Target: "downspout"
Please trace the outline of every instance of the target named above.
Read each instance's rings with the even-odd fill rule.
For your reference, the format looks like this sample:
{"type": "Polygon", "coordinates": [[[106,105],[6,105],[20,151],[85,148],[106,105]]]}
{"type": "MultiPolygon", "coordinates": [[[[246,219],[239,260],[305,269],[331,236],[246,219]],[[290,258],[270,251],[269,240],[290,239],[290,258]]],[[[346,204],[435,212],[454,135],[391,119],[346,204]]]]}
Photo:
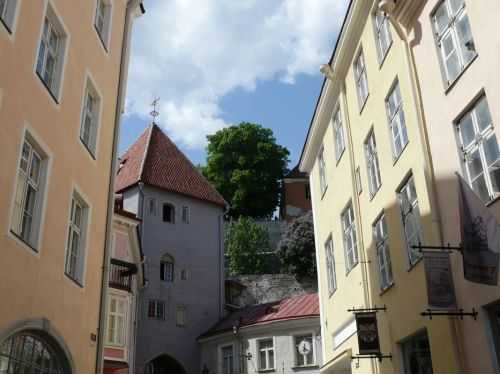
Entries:
{"type": "Polygon", "coordinates": [[[110,164],[110,172],[108,190],[108,200],[106,216],[105,243],[104,248],[102,268],[101,289],[99,312],[99,318],[96,359],[96,374],[101,374],[103,371],[104,354],[103,349],[106,323],[108,283],[109,273],[109,265],[112,240],[112,223],[114,208],[114,184],[116,172],[116,164],[118,151],[119,131],[122,108],[124,100],[126,80],[126,72],[128,49],[130,44],[131,24],[134,10],[140,5],[143,12],[145,12],[140,0],[128,0],[125,13],[124,36],[122,40],[119,74],[118,87],[115,112],[112,149],[110,164]]]}
{"type": "MultiPolygon", "coordinates": [[[[438,203],[437,186],[432,157],[427,130],[427,124],[423,107],[422,95],[418,77],[414,54],[409,41],[408,34],[401,26],[394,15],[394,11],[396,4],[395,2],[388,1],[381,1],[379,4],[379,10],[383,11],[388,17],[395,30],[404,43],[407,58],[410,71],[410,80],[414,97],[417,115],[419,120],[419,127],[425,161],[425,165],[424,174],[426,175],[426,183],[430,192],[431,205],[434,209],[440,245],[444,246],[444,236],[441,217],[441,209],[438,203]],[[427,178],[428,174],[430,178],[430,182],[427,178]]],[[[449,323],[454,340],[453,346],[457,360],[459,373],[464,373],[464,367],[465,367],[463,350],[459,342],[459,326],[457,320],[448,319],[449,323]]]]}

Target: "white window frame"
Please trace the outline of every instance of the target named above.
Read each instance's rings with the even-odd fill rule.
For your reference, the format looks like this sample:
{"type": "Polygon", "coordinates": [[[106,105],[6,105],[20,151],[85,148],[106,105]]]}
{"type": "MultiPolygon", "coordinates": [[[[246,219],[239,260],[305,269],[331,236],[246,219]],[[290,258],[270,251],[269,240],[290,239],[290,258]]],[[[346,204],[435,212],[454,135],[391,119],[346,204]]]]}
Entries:
{"type": "Polygon", "coordinates": [[[294,356],[294,366],[299,368],[306,367],[312,367],[317,365],[316,348],[316,343],[315,345],[316,338],[316,334],[312,331],[306,331],[304,332],[296,333],[292,336],[292,340],[294,356]],[[312,357],[312,363],[308,364],[307,361],[306,355],[300,354],[304,360],[305,364],[299,364],[299,352],[298,353],[296,338],[301,338],[311,335],[312,357]]]}
{"type": "Polygon", "coordinates": [[[333,239],[331,234],[327,239],[324,245],[325,249],[325,261],[327,270],[326,275],[327,273],[327,278],[329,297],[333,295],[337,289],[336,270],[335,264],[334,249],[333,239]]]}
{"type": "Polygon", "coordinates": [[[494,199],[500,195],[500,191],[495,190],[490,172],[495,172],[495,164],[499,163],[500,154],[497,152],[497,159],[489,164],[487,154],[485,149],[488,142],[493,141],[497,144],[497,150],[498,152],[498,143],[488,103],[485,95],[481,95],[473,104],[471,108],[461,116],[459,120],[455,122],[456,129],[458,134],[459,149],[466,178],[470,186],[485,203],[494,199]],[[474,137],[468,144],[464,144],[464,136],[463,131],[465,119],[470,119],[474,137]],[[479,155],[482,173],[476,176],[472,176],[470,164],[473,159],[472,156],[475,153],[479,155]],[[480,120],[478,109],[480,105],[484,105],[485,110],[488,115],[488,123],[483,125],[480,120]],[[474,182],[478,181],[482,176],[488,197],[484,196],[476,187],[474,182]]]}
{"type": "Polygon", "coordinates": [[[378,261],[379,277],[379,282],[380,290],[383,291],[390,287],[394,283],[393,276],[391,259],[390,255],[389,240],[388,228],[385,216],[383,212],[374,223],[372,227],[373,231],[373,235],[376,251],[378,261]]]}
{"type": "Polygon", "coordinates": [[[477,55],[476,51],[470,23],[466,10],[465,0],[462,0],[463,4],[456,10],[452,8],[450,0],[442,0],[431,14],[431,19],[442,72],[444,81],[447,87],[457,80],[469,64],[474,60],[477,55]],[[471,34],[470,40],[465,43],[461,43],[461,37],[456,24],[461,21],[467,22],[471,34]],[[447,61],[453,55],[455,55],[458,63],[458,72],[453,77],[448,68],[447,61]],[[445,10],[448,17],[448,22],[440,31],[436,14],[441,10],[445,10]],[[444,49],[445,41],[450,40],[454,48],[447,54],[444,49]],[[466,52],[463,47],[468,43],[471,47],[473,52],[468,59],[465,57],[466,52]]]}
{"type": "Polygon", "coordinates": [[[335,151],[336,161],[338,162],[341,158],[344,152],[345,148],[345,138],[344,134],[342,116],[340,106],[338,106],[334,112],[331,119],[334,137],[335,151]]]}
{"type": "Polygon", "coordinates": [[[378,57],[379,65],[381,65],[385,59],[391,47],[393,42],[392,35],[390,29],[390,25],[389,18],[385,12],[378,10],[373,14],[373,20],[376,42],[378,57]]]}
{"type": "Polygon", "coordinates": [[[366,67],[363,50],[361,47],[354,60],[353,67],[356,87],[358,98],[359,108],[361,112],[367,101],[369,94],[369,89],[367,75],[366,67]]]}
{"type": "Polygon", "coordinates": [[[421,223],[421,218],[414,180],[413,175],[410,175],[398,190],[398,197],[402,221],[404,236],[407,249],[408,260],[410,267],[414,265],[422,258],[422,254],[416,249],[411,248],[412,245],[417,245],[423,241],[423,231],[421,223]],[[407,229],[411,224],[417,229],[413,232],[409,238],[407,229]],[[413,191],[415,191],[415,196],[413,196],[413,191]]]}
{"type": "Polygon", "coordinates": [[[373,198],[381,187],[381,182],[380,167],[377,150],[375,135],[374,129],[372,128],[369,133],[365,140],[364,145],[364,150],[367,170],[370,198],[373,198]]]}
{"type": "Polygon", "coordinates": [[[160,279],[162,282],[173,283],[175,278],[175,263],[173,257],[167,254],[160,259],[160,279]]]}
{"type": "Polygon", "coordinates": [[[321,193],[323,196],[328,186],[327,181],[326,169],[326,165],[324,155],[324,147],[322,147],[318,155],[318,170],[319,172],[320,186],[321,193]]]}
{"type": "Polygon", "coordinates": [[[90,154],[93,159],[97,159],[97,155],[102,113],[102,96],[99,92],[95,83],[95,82],[88,71],[86,74],[86,82],[84,86],[85,87],[83,97],[79,136],[80,141],[85,148],[90,154]],[[85,138],[85,126],[87,118],[90,118],[91,123],[87,142],[85,138]],[[89,97],[93,100],[93,107],[88,109],[89,97]]]}
{"type": "Polygon", "coordinates": [[[184,305],[177,305],[176,308],[176,326],[181,327],[185,327],[187,324],[187,307],[184,305]]]}
{"type": "Polygon", "coordinates": [[[358,247],[356,227],[356,223],[352,201],[351,200],[341,214],[341,218],[343,234],[344,252],[345,257],[346,275],[358,264],[358,247]]]}
{"type": "Polygon", "coordinates": [[[156,216],[156,212],[157,208],[156,199],[154,198],[149,198],[148,201],[148,211],[149,215],[154,216],[156,216]]]}
{"type": "Polygon", "coordinates": [[[387,96],[385,101],[389,127],[393,157],[394,161],[398,159],[405,149],[409,141],[408,133],[406,125],[406,119],[403,107],[403,101],[398,79],[396,80],[392,86],[387,96]],[[391,109],[391,100],[395,103],[394,109],[391,109]],[[400,149],[397,148],[398,138],[400,141],[400,149]]]}
{"type": "Polygon", "coordinates": [[[148,299],[147,302],[148,302],[147,307],[147,314],[148,318],[160,320],[165,320],[166,316],[166,303],[164,300],[156,299],[148,299]],[[149,313],[149,307],[152,302],[154,306],[154,314],[152,317],[149,313]],[[162,308],[159,307],[159,305],[162,305],[162,308]],[[160,315],[160,311],[162,312],[160,315]]]}
{"type": "Polygon", "coordinates": [[[276,357],[275,346],[275,342],[273,337],[267,337],[265,338],[261,338],[257,339],[256,344],[257,342],[258,367],[259,371],[266,371],[275,370],[276,364],[275,365],[276,357]],[[261,346],[262,342],[267,342],[272,341],[272,346],[263,348],[261,346]],[[264,352],[265,358],[264,364],[261,359],[261,352],[264,352]],[[271,361],[270,357],[270,352],[272,351],[273,357],[271,361]]]}
{"type": "Polygon", "coordinates": [[[106,328],[106,344],[111,346],[124,347],[127,345],[128,337],[128,317],[129,313],[130,299],[126,296],[113,293],[108,293],[108,316],[106,328]],[[123,313],[120,313],[118,310],[113,312],[111,306],[113,300],[117,308],[119,303],[123,303],[123,313]],[[118,319],[122,321],[122,331],[120,336],[118,319]]]}
{"type": "Polygon", "coordinates": [[[190,210],[189,206],[185,206],[187,205],[183,206],[182,207],[182,222],[186,224],[189,224],[190,222],[190,210]]]}
{"type": "Polygon", "coordinates": [[[362,192],[363,191],[362,182],[360,168],[358,165],[355,170],[355,175],[356,187],[358,195],[360,195],[362,192]]]}
{"type": "Polygon", "coordinates": [[[235,345],[231,343],[232,344],[226,344],[219,346],[219,350],[220,374],[236,374],[236,364],[237,360],[235,360],[236,353],[235,350],[235,345]],[[231,347],[231,356],[227,356],[231,358],[229,372],[226,372],[225,369],[224,365],[226,357],[224,354],[224,349],[231,347]]]}
{"type": "Polygon", "coordinates": [[[38,45],[36,52],[34,68],[35,74],[39,77],[42,84],[47,90],[52,99],[58,104],[61,102],[63,82],[65,67],[67,60],[67,54],[70,37],[68,30],[63,23],[61,18],[53,5],[51,0],[49,0],[43,17],[38,45]],[[45,77],[47,65],[47,59],[48,55],[47,49],[52,31],[58,38],[57,48],[49,48],[51,56],[55,59],[54,67],[50,81],[45,77]],[[45,32],[46,28],[47,23],[47,32],[45,32]]]}
{"type": "Polygon", "coordinates": [[[99,39],[106,52],[110,51],[109,50],[112,27],[113,3],[111,0],[95,0],[95,10],[93,22],[93,25],[99,39]],[[102,29],[100,23],[102,20],[102,29]],[[103,13],[100,13],[102,9],[103,13]]]}
{"type": "Polygon", "coordinates": [[[82,287],[84,286],[85,271],[87,248],[87,236],[89,224],[90,208],[87,202],[78,191],[73,190],[71,197],[69,208],[69,213],[67,237],[65,265],[65,275],[82,287]],[[80,209],[80,223],[78,224],[76,217],[77,208],[80,209]],[[75,238],[76,234],[78,242],[76,249],[76,254],[73,245],[75,238]]]}
{"type": "Polygon", "coordinates": [[[0,23],[2,23],[7,31],[9,35],[13,35],[17,18],[18,10],[19,9],[21,0],[0,0],[0,23]]]}

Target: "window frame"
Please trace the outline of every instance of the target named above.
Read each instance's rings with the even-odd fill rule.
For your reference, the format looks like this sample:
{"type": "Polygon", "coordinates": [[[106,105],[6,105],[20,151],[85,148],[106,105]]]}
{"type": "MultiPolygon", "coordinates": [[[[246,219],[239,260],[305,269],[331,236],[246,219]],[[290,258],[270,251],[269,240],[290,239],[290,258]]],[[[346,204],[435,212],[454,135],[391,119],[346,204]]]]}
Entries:
{"type": "Polygon", "coordinates": [[[102,102],[102,96],[94,80],[89,71],[86,71],[86,75],[82,100],[82,106],[79,131],[79,138],[80,142],[92,158],[96,161],[98,153],[98,147],[99,141],[103,107],[102,102]],[[89,143],[86,143],[83,136],[86,117],[88,110],[87,105],[89,96],[91,96],[94,101],[94,107],[90,114],[94,123],[93,122],[89,137],[89,143]]]}
{"type": "Polygon", "coordinates": [[[500,191],[495,193],[492,180],[490,173],[490,168],[498,161],[500,157],[495,161],[489,165],[485,150],[487,143],[493,137],[496,142],[498,151],[498,142],[488,101],[486,96],[483,92],[476,98],[472,102],[462,114],[453,122],[457,133],[458,150],[460,156],[463,173],[468,184],[483,201],[486,204],[496,199],[500,196],[500,191]],[[483,176],[488,195],[488,200],[484,200],[482,195],[473,187],[473,182],[481,178],[477,176],[472,180],[468,159],[474,152],[478,152],[483,176]],[[474,133],[474,137],[469,144],[464,145],[464,136],[462,130],[464,122],[468,116],[471,122],[474,133]],[[484,103],[489,119],[489,124],[481,130],[479,123],[478,107],[484,103]]]}
{"type": "Polygon", "coordinates": [[[377,147],[374,128],[371,128],[369,132],[364,141],[363,145],[365,156],[365,160],[367,169],[368,183],[370,199],[373,199],[379,190],[382,184],[381,178],[380,165],[378,157],[377,147]]]}
{"type": "Polygon", "coordinates": [[[446,91],[452,87],[472,62],[478,57],[478,53],[475,47],[474,39],[472,33],[472,28],[467,11],[467,7],[464,0],[461,7],[453,14],[449,0],[440,0],[435,6],[430,15],[430,21],[432,29],[443,82],[446,91]],[[466,62],[464,58],[464,53],[457,28],[457,22],[464,19],[465,17],[469,27],[473,49],[473,56],[466,62]],[[458,65],[458,73],[453,77],[451,77],[446,63],[447,59],[452,53],[456,53],[458,65]],[[448,23],[440,32],[438,28],[437,15],[442,6],[445,6],[448,19],[448,23]],[[453,51],[446,56],[443,46],[444,40],[450,36],[453,46],[453,51]]]}
{"type": "Polygon", "coordinates": [[[385,13],[377,9],[372,16],[374,30],[375,40],[376,47],[379,65],[381,67],[385,60],[392,46],[393,42],[389,18],[385,13]],[[385,50],[382,50],[381,39],[381,34],[385,34],[386,38],[387,46],[385,50]],[[379,21],[378,23],[379,15],[382,15],[383,20],[379,25],[379,21]]]}
{"type": "Polygon", "coordinates": [[[159,320],[165,320],[166,318],[166,304],[165,300],[157,299],[147,299],[148,303],[147,314],[148,318],[159,320]],[[153,305],[153,314],[150,314],[151,310],[151,305],[153,305]],[[161,304],[162,308],[158,308],[161,304]]]}
{"type": "Polygon", "coordinates": [[[2,24],[10,37],[15,33],[17,21],[18,14],[20,7],[21,0],[3,0],[3,8],[4,9],[0,8],[0,24],[2,24]]]}
{"type": "Polygon", "coordinates": [[[258,371],[260,372],[267,371],[271,371],[275,370],[276,366],[276,361],[275,346],[276,346],[274,337],[263,337],[256,340],[257,350],[258,371]],[[271,347],[261,348],[261,344],[264,342],[268,342],[271,341],[272,345],[271,347]],[[261,356],[261,352],[264,352],[265,356],[265,368],[262,364],[261,356]],[[272,360],[270,360],[270,353],[268,352],[272,352],[272,360]]]}
{"type": "Polygon", "coordinates": [[[169,283],[174,283],[175,277],[175,262],[172,256],[167,254],[161,257],[160,262],[160,279],[162,282],[169,283]]]}
{"type": "Polygon", "coordinates": [[[186,327],[187,325],[187,306],[182,304],[176,306],[176,326],[179,327],[186,327]],[[179,316],[179,312],[183,313],[182,314],[182,317],[180,322],[179,316]]]}
{"type": "Polygon", "coordinates": [[[236,353],[235,350],[236,349],[235,344],[231,343],[227,344],[220,345],[218,349],[219,353],[220,366],[221,370],[221,374],[236,374],[236,364],[237,360],[235,360],[236,353]],[[226,356],[225,357],[224,354],[224,349],[230,347],[231,349],[231,356],[227,356],[231,358],[229,372],[230,373],[225,373],[225,367],[224,367],[226,356]]]}
{"type": "Polygon", "coordinates": [[[93,20],[93,27],[102,46],[108,55],[110,48],[111,34],[112,30],[113,8],[113,0],[95,0],[95,6],[93,20]],[[102,15],[103,21],[103,29],[100,29],[98,24],[100,12],[98,11],[101,9],[100,4],[105,4],[103,6],[105,14],[102,15]]]}
{"type": "Polygon", "coordinates": [[[186,205],[183,205],[182,208],[181,215],[181,219],[182,223],[187,224],[191,223],[190,222],[190,207],[186,205]]]}
{"type": "Polygon", "coordinates": [[[328,288],[329,296],[330,298],[334,294],[337,289],[338,285],[337,286],[336,272],[335,259],[333,239],[331,233],[324,244],[325,254],[325,259],[327,279],[328,288]]]}
{"type": "Polygon", "coordinates": [[[322,146],[318,154],[318,168],[320,183],[320,188],[321,194],[323,197],[328,187],[327,177],[326,170],[326,164],[324,156],[324,146],[322,146]]]}
{"type": "Polygon", "coordinates": [[[392,263],[390,254],[389,237],[389,231],[385,214],[386,213],[382,211],[372,225],[373,239],[376,251],[378,268],[379,278],[379,287],[381,292],[389,288],[394,284],[394,280],[392,268],[392,263]],[[381,230],[378,229],[380,224],[381,230]],[[382,236],[378,236],[381,232],[382,236]]]}
{"type": "Polygon", "coordinates": [[[356,219],[352,202],[352,200],[350,200],[344,209],[341,214],[341,221],[342,233],[344,249],[344,253],[346,272],[346,276],[359,263],[358,244],[358,239],[356,223],[356,219]],[[354,254],[353,255],[353,261],[351,264],[350,257],[350,253],[354,254]],[[353,248],[350,248],[348,242],[351,242],[353,248]],[[350,218],[348,224],[347,223],[346,217],[350,218]]]}
{"type": "Polygon", "coordinates": [[[117,294],[113,293],[108,293],[108,307],[107,311],[108,315],[106,327],[106,345],[119,347],[123,347],[127,346],[128,338],[128,324],[130,300],[127,296],[117,294]],[[116,322],[117,317],[122,319],[122,327],[123,325],[122,337],[123,341],[120,342],[118,338],[119,336],[118,330],[115,325],[113,339],[110,339],[110,328],[111,324],[110,321],[113,314],[116,322]],[[111,303],[114,299],[118,306],[119,302],[123,303],[123,313],[113,312],[111,310],[111,303]]]}
{"type": "Polygon", "coordinates": [[[359,111],[362,112],[365,106],[369,96],[369,88],[367,74],[367,69],[364,56],[363,49],[364,48],[360,47],[353,62],[353,69],[355,81],[356,90],[357,94],[359,107],[359,111]],[[362,92],[362,88],[361,84],[363,81],[366,92],[364,97],[361,96],[362,92]],[[359,68],[360,64],[361,62],[361,68],[359,68]]]}
{"type": "Polygon", "coordinates": [[[409,142],[408,129],[406,125],[406,116],[403,105],[404,104],[399,82],[399,79],[396,79],[393,84],[392,84],[388,94],[385,99],[385,104],[387,117],[389,128],[393,160],[395,162],[400,158],[409,142]],[[399,95],[399,100],[393,114],[391,113],[390,104],[391,97],[396,93],[399,95]],[[398,152],[396,145],[396,140],[394,134],[394,124],[397,120],[396,126],[398,130],[398,134],[397,136],[401,141],[401,148],[398,152]],[[401,122],[401,115],[403,119],[401,122]]]}
{"type": "MultiPolygon", "coordinates": [[[[292,334],[292,344],[294,355],[294,368],[302,368],[313,367],[317,366],[317,360],[316,345],[315,343],[316,339],[316,335],[314,331],[303,331],[305,332],[300,332],[292,334]],[[306,364],[298,364],[299,353],[297,348],[298,346],[296,339],[305,337],[311,335],[312,357],[312,363],[310,364],[304,363],[306,364]]],[[[305,355],[300,355],[303,357],[305,355]]],[[[306,360],[305,362],[307,362],[307,358],[306,360]]]]}
{"type": "Polygon", "coordinates": [[[334,141],[336,162],[338,163],[342,157],[346,148],[345,143],[345,136],[342,115],[340,105],[337,105],[335,110],[333,112],[331,119],[332,126],[334,137],[334,141]]]}

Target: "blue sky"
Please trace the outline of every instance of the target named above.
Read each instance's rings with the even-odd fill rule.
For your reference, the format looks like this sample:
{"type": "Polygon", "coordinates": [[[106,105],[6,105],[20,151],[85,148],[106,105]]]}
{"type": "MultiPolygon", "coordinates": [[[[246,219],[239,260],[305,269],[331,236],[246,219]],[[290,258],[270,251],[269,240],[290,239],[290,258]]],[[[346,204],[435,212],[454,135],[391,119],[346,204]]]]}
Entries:
{"type": "Polygon", "coordinates": [[[290,150],[291,168],[297,163],[323,79],[318,67],[329,59],[346,7],[346,0],[237,0],[167,0],[145,0],[147,13],[136,21],[132,46],[126,112],[122,122],[120,148],[120,154],[130,145],[151,121],[149,105],[155,96],[160,97],[160,116],[157,122],[195,164],[205,162],[206,136],[224,127],[244,121],[259,123],[272,129],[279,143],[290,150]]]}

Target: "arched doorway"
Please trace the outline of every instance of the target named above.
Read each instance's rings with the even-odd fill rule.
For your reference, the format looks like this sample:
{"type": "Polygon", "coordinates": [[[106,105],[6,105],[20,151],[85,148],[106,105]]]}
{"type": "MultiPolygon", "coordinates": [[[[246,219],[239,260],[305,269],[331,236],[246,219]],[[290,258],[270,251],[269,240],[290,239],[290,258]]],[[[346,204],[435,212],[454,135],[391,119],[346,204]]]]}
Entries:
{"type": "Polygon", "coordinates": [[[157,357],[153,360],[149,362],[146,366],[145,374],[186,374],[186,372],[181,364],[176,360],[168,355],[164,354],[157,357]]]}
{"type": "Polygon", "coordinates": [[[63,351],[58,345],[55,340],[48,335],[35,330],[25,330],[17,333],[0,342],[0,373],[35,373],[60,374],[73,374],[70,365],[63,351]]]}

